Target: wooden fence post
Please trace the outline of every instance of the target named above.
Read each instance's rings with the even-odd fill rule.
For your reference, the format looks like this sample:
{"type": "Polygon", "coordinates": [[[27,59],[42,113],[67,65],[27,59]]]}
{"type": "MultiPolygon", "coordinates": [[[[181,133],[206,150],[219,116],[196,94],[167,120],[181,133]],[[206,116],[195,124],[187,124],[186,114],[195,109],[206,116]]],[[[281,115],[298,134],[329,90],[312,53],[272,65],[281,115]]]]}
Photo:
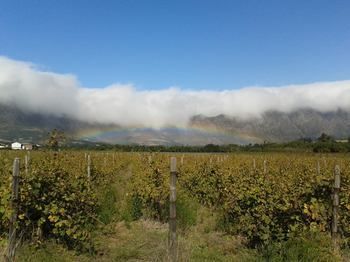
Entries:
{"type": "Polygon", "coordinates": [[[339,202],[340,182],[340,169],[339,165],[335,165],[334,176],[334,180],[333,193],[332,218],[332,226],[331,230],[332,236],[332,240],[334,249],[338,249],[337,237],[338,239],[338,220],[339,216],[338,212],[339,208],[339,202]]]}
{"type": "Polygon", "coordinates": [[[321,170],[320,163],[321,162],[317,161],[317,175],[319,176],[321,174],[321,170]]]}
{"type": "Polygon", "coordinates": [[[29,151],[27,151],[28,160],[28,164],[31,160],[31,152],[29,151]]]}
{"type": "Polygon", "coordinates": [[[29,154],[25,155],[25,174],[28,175],[29,169],[29,163],[30,159],[29,161],[30,157],[27,155],[29,154]]]}
{"type": "Polygon", "coordinates": [[[12,214],[10,219],[9,232],[9,237],[7,253],[7,257],[8,261],[14,261],[15,256],[16,242],[16,222],[18,213],[19,187],[19,165],[20,161],[19,158],[15,158],[13,165],[12,182],[12,189],[11,202],[12,214]]]}
{"type": "Polygon", "coordinates": [[[90,181],[91,178],[91,158],[89,153],[87,156],[87,176],[90,181]]]}
{"type": "Polygon", "coordinates": [[[176,157],[171,157],[170,170],[170,203],[169,230],[169,238],[168,242],[169,248],[169,253],[170,259],[172,262],[177,261],[177,246],[176,225],[176,188],[177,172],[176,161],[176,157]]]}
{"type": "Polygon", "coordinates": [[[263,165],[264,170],[264,174],[268,173],[267,172],[267,162],[268,161],[264,160],[263,165]]]}

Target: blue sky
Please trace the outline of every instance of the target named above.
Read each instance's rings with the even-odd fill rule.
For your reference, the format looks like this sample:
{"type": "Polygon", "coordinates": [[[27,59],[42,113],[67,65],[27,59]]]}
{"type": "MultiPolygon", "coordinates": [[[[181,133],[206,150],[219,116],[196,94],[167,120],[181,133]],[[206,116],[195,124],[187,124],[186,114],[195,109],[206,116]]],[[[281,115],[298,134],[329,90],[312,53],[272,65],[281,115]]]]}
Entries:
{"type": "Polygon", "coordinates": [[[80,0],[68,1],[20,1],[16,0],[0,1],[0,55],[13,59],[33,62],[43,69],[59,73],[75,74],[84,87],[102,87],[115,83],[133,83],[138,89],[162,89],[171,86],[177,86],[187,89],[210,89],[214,90],[233,89],[251,85],[266,86],[275,86],[350,79],[350,1],[325,0],[291,1],[234,0],[190,1],[117,0],[113,1],[84,1],[80,0]]]}

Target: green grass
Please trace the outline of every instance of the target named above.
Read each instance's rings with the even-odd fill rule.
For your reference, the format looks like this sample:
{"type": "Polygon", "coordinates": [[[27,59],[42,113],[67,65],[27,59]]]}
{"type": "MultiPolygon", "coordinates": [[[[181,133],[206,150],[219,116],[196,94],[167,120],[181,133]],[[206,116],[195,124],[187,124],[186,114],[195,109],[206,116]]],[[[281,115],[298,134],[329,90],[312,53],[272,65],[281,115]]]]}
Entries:
{"type": "MultiPolygon", "coordinates": [[[[96,250],[96,254],[92,255],[82,254],[77,254],[73,251],[69,251],[62,246],[51,242],[46,242],[40,249],[28,244],[24,244],[19,250],[17,254],[17,261],[60,261],[58,262],[72,261],[168,261],[167,245],[168,233],[168,225],[152,220],[141,220],[130,222],[112,222],[108,225],[102,226],[98,230],[94,232],[94,239],[96,250]]],[[[197,224],[179,231],[178,242],[178,251],[179,261],[254,261],[256,253],[245,248],[241,240],[231,236],[227,236],[220,232],[215,231],[215,221],[208,210],[200,210],[199,215],[204,215],[209,219],[199,219],[197,224]]]]}
{"type": "Polygon", "coordinates": [[[338,253],[333,250],[330,236],[328,234],[324,233],[309,232],[297,237],[293,237],[286,241],[281,243],[274,243],[269,246],[262,251],[263,257],[263,261],[280,262],[284,261],[299,262],[304,262],[313,261],[318,262],[339,261],[343,261],[343,259],[338,253]]]}
{"type": "Polygon", "coordinates": [[[180,229],[185,230],[192,226],[195,226],[197,222],[197,216],[200,205],[196,201],[195,199],[191,198],[184,193],[179,193],[178,196],[176,204],[177,224],[180,229]]]}
{"type": "MultiPolygon", "coordinates": [[[[188,222],[186,227],[179,228],[178,235],[178,253],[179,261],[195,261],[202,262],[209,261],[276,262],[289,261],[301,262],[316,261],[320,262],[335,261],[348,261],[349,253],[343,252],[342,256],[332,250],[331,240],[328,234],[310,233],[291,238],[287,241],[279,243],[273,243],[266,247],[259,249],[250,249],[246,247],[246,241],[243,237],[227,235],[217,229],[218,218],[216,214],[205,208],[201,207],[193,210],[197,217],[192,221],[194,215],[187,206],[184,213],[188,222]]],[[[96,253],[92,255],[84,254],[77,254],[73,251],[68,250],[61,245],[47,241],[39,248],[25,243],[17,252],[17,261],[33,262],[56,261],[60,262],[71,261],[80,261],[84,262],[97,261],[168,261],[167,245],[168,225],[151,220],[119,221],[112,219],[109,224],[99,226],[97,230],[93,232],[96,253]]],[[[5,242],[1,241],[1,247],[6,247],[5,242]]]]}
{"type": "Polygon", "coordinates": [[[116,202],[117,198],[117,191],[114,186],[115,185],[109,185],[102,194],[100,202],[101,204],[98,210],[98,214],[100,221],[104,223],[105,224],[112,222],[115,217],[117,210],[116,202]]]}
{"type": "MultiPolygon", "coordinates": [[[[333,251],[330,242],[329,235],[312,233],[302,236],[296,237],[281,243],[274,243],[260,250],[245,248],[245,239],[235,236],[230,236],[218,231],[212,230],[214,225],[214,219],[210,218],[209,220],[204,219],[196,225],[181,233],[178,238],[178,253],[179,261],[196,261],[200,262],[211,261],[274,262],[287,261],[294,262],[305,262],[348,261],[349,256],[345,254],[341,256],[333,251]]],[[[87,262],[96,261],[168,261],[167,248],[168,225],[157,222],[146,220],[139,220],[130,223],[120,222],[111,223],[95,233],[96,254],[92,255],[82,254],[77,254],[73,251],[69,251],[62,246],[49,241],[39,248],[25,243],[17,253],[17,261],[33,262],[56,261],[60,262],[77,261],[87,262]]]]}
{"type": "Polygon", "coordinates": [[[91,261],[90,257],[86,255],[77,255],[74,251],[70,251],[65,248],[61,245],[56,244],[53,242],[47,241],[40,247],[36,247],[32,245],[26,243],[18,250],[16,255],[17,259],[16,261],[25,262],[46,262],[50,261],[61,262],[76,262],[80,261],[83,262],[87,261],[91,261]]]}

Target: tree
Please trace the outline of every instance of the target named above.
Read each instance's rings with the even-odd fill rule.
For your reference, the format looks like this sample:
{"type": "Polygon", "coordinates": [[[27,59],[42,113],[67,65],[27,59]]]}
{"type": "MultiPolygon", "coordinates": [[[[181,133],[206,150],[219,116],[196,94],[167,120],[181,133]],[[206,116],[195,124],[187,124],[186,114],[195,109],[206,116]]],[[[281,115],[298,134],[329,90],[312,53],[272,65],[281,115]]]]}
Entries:
{"type": "Polygon", "coordinates": [[[319,142],[332,142],[333,140],[333,138],[331,136],[324,133],[320,134],[322,135],[317,139],[319,142]]]}
{"type": "Polygon", "coordinates": [[[66,138],[64,132],[56,129],[53,129],[52,131],[48,133],[48,137],[47,144],[48,147],[55,151],[58,151],[59,146],[60,146],[64,143],[66,138]]]}

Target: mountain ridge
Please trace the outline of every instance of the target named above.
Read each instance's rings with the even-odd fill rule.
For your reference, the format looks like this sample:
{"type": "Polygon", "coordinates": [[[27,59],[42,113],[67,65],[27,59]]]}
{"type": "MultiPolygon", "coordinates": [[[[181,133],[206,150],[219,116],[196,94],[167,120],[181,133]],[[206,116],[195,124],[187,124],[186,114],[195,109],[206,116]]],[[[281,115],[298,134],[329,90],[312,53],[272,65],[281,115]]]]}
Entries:
{"type": "Polygon", "coordinates": [[[209,117],[201,115],[194,116],[190,119],[188,129],[181,129],[173,127],[158,129],[147,128],[139,129],[132,128],[128,129],[112,124],[89,123],[64,116],[58,116],[26,112],[14,106],[0,105],[0,141],[11,141],[16,140],[26,142],[43,143],[49,131],[56,128],[62,130],[72,139],[85,140],[89,142],[101,142],[113,144],[171,145],[194,145],[217,144],[241,144],[269,142],[285,142],[302,138],[310,138],[314,139],[325,133],[338,138],[348,138],[350,134],[350,112],[341,110],[326,112],[321,112],[311,109],[302,109],[287,113],[276,111],[267,111],[259,117],[247,119],[240,119],[223,115],[209,117]],[[95,135],[85,136],[79,136],[80,133],[84,133],[88,130],[94,130],[95,135]]]}
{"type": "Polygon", "coordinates": [[[276,111],[270,111],[266,112],[259,118],[244,120],[239,120],[222,115],[210,118],[206,117],[192,119],[192,124],[199,126],[211,125],[229,132],[240,132],[272,142],[285,142],[302,138],[310,138],[314,139],[318,137],[323,133],[329,134],[337,138],[347,138],[350,133],[350,112],[338,109],[337,111],[321,112],[311,109],[301,109],[288,113],[284,113],[276,111]]]}

